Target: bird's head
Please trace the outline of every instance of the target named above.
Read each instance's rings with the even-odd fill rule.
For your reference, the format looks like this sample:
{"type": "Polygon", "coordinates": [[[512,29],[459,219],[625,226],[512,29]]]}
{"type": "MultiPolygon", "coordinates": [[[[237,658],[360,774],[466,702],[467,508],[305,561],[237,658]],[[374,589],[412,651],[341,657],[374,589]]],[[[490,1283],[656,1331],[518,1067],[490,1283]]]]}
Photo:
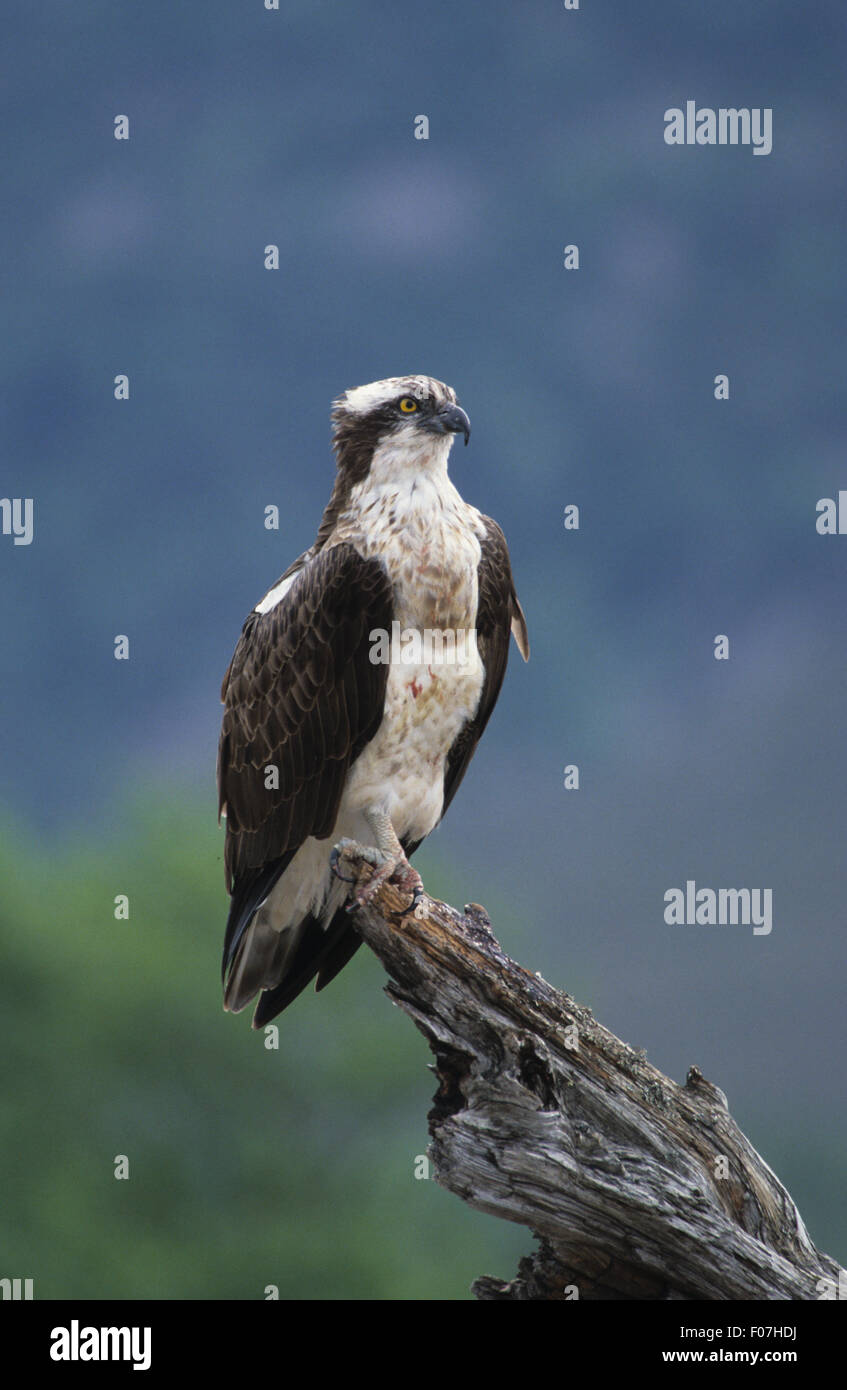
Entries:
{"type": "Polygon", "coordinates": [[[378,457],[387,469],[444,466],[455,434],[462,433],[467,444],[470,434],[470,424],[467,414],[457,403],[455,390],[439,381],[423,374],[390,378],[347,390],[333,403],[333,442],[340,468],[350,473],[353,481],[359,481],[365,477],[378,457]]]}

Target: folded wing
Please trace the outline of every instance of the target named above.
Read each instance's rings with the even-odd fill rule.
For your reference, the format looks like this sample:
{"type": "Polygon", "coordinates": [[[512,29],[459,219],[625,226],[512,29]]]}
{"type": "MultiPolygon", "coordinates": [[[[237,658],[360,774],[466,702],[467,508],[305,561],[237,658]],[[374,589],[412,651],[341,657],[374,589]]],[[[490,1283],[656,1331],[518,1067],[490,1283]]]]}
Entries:
{"type": "MultiPolygon", "coordinates": [[[[324,548],[306,560],[279,602],[264,613],[255,611],[248,617],[222,687],[224,714],[218,754],[219,806],[226,819],[225,867],[231,903],[223,954],[223,978],[233,966],[245,932],[254,915],[306,839],[331,837],[349,768],[379,728],[383,713],[388,666],[370,661],[372,629],[390,630],[393,606],[391,583],[381,563],[365,559],[348,543],[324,548]]],[[[325,933],[316,932],[310,960],[298,959],[296,973],[308,980],[319,968],[328,943],[325,933]],[[319,953],[309,974],[313,952],[319,953]]]]}

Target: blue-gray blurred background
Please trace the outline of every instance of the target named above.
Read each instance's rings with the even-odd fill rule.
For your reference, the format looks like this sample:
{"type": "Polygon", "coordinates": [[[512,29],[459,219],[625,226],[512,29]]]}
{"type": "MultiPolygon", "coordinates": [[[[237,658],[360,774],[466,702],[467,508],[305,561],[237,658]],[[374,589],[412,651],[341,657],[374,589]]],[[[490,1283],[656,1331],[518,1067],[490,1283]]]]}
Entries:
{"type": "Polygon", "coordinates": [[[2,1276],[34,1277],[36,1297],[260,1298],[274,1284],[283,1298],[463,1298],[477,1273],[510,1276],[530,1234],[476,1213],[414,1172],[434,1085],[423,1040],[382,995],[383,971],[364,950],[325,994],[306,993],[280,1021],[279,1051],[221,1009],[217,968],[226,908],[213,782],[221,680],[246,612],[312,538],[332,481],[328,406],[342,389],[391,374],[424,371],[453,384],[474,425],[470,448],[454,451],[451,475],[465,497],[504,525],[534,647],[528,668],[513,659],[499,707],[454,807],[418,857],[430,893],[486,904],[505,949],[578,999],[680,1083],[692,1062],[726,1091],[737,1120],[790,1190],[821,1248],[847,1257],[843,1172],[847,538],[816,534],[816,502],[845,488],[845,182],[843,93],[847,16],[839,0],[714,0],[710,5],[492,2],[224,3],[47,2],[9,6],[3,58],[2,495],[35,499],[32,545],[0,536],[3,606],[2,754],[2,1276]],[[773,108],[773,152],[665,145],[664,110],[700,105],[773,108]],[[773,889],[773,931],[665,925],[664,892],[685,884],[773,889]],[[563,789],[564,765],[580,766],[580,790],[563,789]],[[563,269],[564,245],[579,245],[580,270],[563,269]],[[130,661],[113,659],[115,635],[129,635],[130,661]],[[717,633],[730,636],[730,661],[714,661],[717,633]],[[563,529],[566,505],[580,506],[580,531],[563,529]],[[130,376],[130,400],[113,399],[117,374],[130,376]],[[116,115],[129,116],[130,140],[112,138],[116,115]],[[717,374],[730,376],[730,400],[714,400],[717,374]],[[130,920],[114,920],[114,896],[126,893],[130,920]],[[279,271],[263,268],[266,245],[279,245],[279,271]],[[280,507],[280,531],[264,529],[266,506],[280,507]],[[129,1158],[129,1181],[113,1178],[117,1154],[129,1158]]]}

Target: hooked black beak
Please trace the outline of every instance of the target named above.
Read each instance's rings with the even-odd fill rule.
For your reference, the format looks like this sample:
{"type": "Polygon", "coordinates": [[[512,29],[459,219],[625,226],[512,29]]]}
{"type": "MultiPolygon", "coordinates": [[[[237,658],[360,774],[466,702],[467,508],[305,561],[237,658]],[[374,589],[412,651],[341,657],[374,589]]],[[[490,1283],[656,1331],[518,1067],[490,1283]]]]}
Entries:
{"type": "Polygon", "coordinates": [[[425,423],[424,428],[434,433],[440,434],[453,433],[463,433],[466,446],[470,436],[470,422],[466,413],[460,406],[451,404],[440,409],[425,423]]]}

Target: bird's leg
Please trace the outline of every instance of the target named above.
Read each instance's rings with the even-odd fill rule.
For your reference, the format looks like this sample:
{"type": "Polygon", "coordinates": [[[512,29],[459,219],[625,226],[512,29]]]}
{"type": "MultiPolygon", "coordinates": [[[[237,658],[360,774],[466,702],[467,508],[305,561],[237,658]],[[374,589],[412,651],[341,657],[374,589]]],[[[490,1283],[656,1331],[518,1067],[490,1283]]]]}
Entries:
{"type": "Polygon", "coordinates": [[[415,910],[424,893],[421,877],[409,863],[395,832],[389,816],[383,810],[366,811],[366,818],[374,836],[374,845],[363,845],[345,837],[334,846],[330,856],[331,869],[341,881],[356,882],[339,872],[339,860],[358,858],[372,865],[375,870],[368,882],[356,888],[349,910],[365,905],[372,900],[382,883],[390,879],[403,891],[412,894],[412,903],[400,916],[407,915],[415,910]]]}

